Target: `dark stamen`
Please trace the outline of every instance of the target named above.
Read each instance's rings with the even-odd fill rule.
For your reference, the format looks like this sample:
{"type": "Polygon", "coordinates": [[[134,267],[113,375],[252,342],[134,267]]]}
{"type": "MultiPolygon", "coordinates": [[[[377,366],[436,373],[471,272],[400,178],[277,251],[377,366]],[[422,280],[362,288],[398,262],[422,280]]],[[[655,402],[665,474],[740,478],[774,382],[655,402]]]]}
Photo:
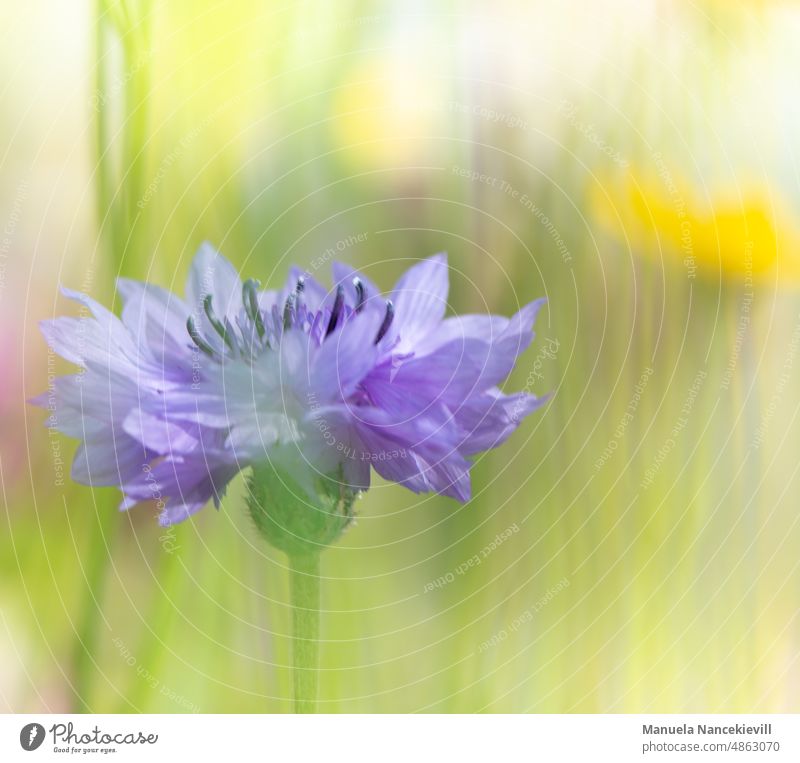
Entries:
{"type": "Polygon", "coordinates": [[[392,323],[394,315],[394,307],[391,300],[387,300],[386,305],[386,310],[384,318],[374,341],[374,344],[378,344],[386,334],[392,323]]]}
{"type": "Polygon", "coordinates": [[[356,292],[356,305],[355,310],[358,314],[362,311],[366,296],[365,288],[363,283],[358,277],[354,277],[352,282],[356,292]]]}
{"type": "Polygon", "coordinates": [[[189,316],[187,319],[186,327],[190,337],[197,347],[208,356],[212,358],[214,357],[214,349],[202,338],[197,329],[193,317],[189,316]]]}
{"type": "Polygon", "coordinates": [[[234,350],[234,345],[233,338],[224,325],[219,320],[213,311],[212,302],[212,294],[207,294],[203,301],[205,313],[209,321],[216,332],[223,340],[230,350],[234,350]]]}
{"type": "Polygon", "coordinates": [[[250,279],[243,284],[243,301],[246,313],[248,317],[255,325],[259,339],[263,339],[266,331],[258,301],[257,291],[260,287],[260,283],[256,280],[250,279]]]}
{"type": "MultiPolygon", "coordinates": [[[[234,337],[236,336],[234,327],[226,316],[224,324],[226,328],[226,335],[230,337],[234,337]]],[[[237,347],[231,346],[231,350],[236,354],[237,347]]]]}
{"type": "Polygon", "coordinates": [[[292,324],[292,316],[294,309],[296,298],[296,294],[294,291],[287,299],[284,306],[283,317],[283,325],[285,331],[290,328],[292,324]]]}
{"type": "Polygon", "coordinates": [[[331,316],[326,330],[325,337],[329,336],[335,329],[340,317],[344,303],[344,288],[342,284],[339,284],[331,313],[331,316]]]}
{"type": "Polygon", "coordinates": [[[283,319],[283,325],[285,330],[291,327],[292,323],[293,315],[299,302],[299,298],[305,288],[305,279],[301,275],[298,279],[294,292],[290,294],[284,306],[283,319]]]}

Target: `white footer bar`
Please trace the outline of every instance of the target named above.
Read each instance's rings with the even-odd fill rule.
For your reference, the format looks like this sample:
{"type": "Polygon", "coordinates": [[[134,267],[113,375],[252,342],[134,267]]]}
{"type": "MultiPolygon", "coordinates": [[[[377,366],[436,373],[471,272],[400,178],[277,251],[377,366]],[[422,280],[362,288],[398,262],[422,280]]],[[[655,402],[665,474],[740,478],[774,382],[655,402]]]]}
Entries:
{"type": "Polygon", "coordinates": [[[247,761],[318,761],[328,763],[456,761],[601,761],[658,761],[685,760],[800,761],[800,715],[432,715],[290,716],[268,715],[97,715],[0,715],[0,761],[28,761],[93,759],[167,761],[215,760],[224,763],[247,761]]]}

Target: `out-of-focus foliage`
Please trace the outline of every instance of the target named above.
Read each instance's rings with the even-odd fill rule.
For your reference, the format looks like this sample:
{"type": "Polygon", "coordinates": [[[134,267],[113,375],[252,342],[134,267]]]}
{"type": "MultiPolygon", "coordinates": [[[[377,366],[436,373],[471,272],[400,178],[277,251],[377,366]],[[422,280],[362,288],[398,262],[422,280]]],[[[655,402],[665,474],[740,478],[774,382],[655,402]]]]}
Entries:
{"type": "Polygon", "coordinates": [[[275,284],[295,261],[324,278],[333,258],[346,260],[387,288],[412,259],[447,249],[452,267],[452,312],[510,312],[539,295],[550,298],[534,343],[508,385],[554,396],[547,409],[474,467],[475,498],[465,506],[378,483],[358,504],[358,524],[323,558],[322,709],[330,711],[797,711],[800,707],[797,474],[800,343],[796,80],[800,11],[794,3],[502,2],[483,8],[451,2],[149,2],[4,4],[0,14],[9,44],[0,47],[5,82],[0,99],[0,352],[0,475],[7,530],[0,535],[0,696],[6,710],[284,711],[290,709],[288,581],[284,558],[257,540],[244,509],[240,481],[222,503],[167,533],[157,527],[155,505],[118,515],[116,491],[81,488],[68,479],[73,443],[47,429],[44,414],[23,404],[67,366],[48,354],[35,322],[70,309],[56,291],[63,282],[110,304],[118,271],[180,291],[194,249],[209,239],[247,274],[275,284]]]}

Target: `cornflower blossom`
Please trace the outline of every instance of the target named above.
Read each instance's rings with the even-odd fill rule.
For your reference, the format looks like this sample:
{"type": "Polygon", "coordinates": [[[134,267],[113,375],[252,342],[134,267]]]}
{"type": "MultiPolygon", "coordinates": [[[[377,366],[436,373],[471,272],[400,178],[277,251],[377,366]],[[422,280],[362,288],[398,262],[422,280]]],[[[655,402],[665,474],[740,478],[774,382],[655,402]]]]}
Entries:
{"type": "Polygon", "coordinates": [[[81,441],[72,466],[72,478],[87,485],[120,487],[123,510],[143,501],[157,500],[163,526],[182,521],[213,500],[217,506],[230,480],[241,470],[269,463],[311,496],[327,480],[349,498],[369,488],[371,470],[418,493],[435,492],[466,502],[470,496],[471,457],[501,444],[546,399],[524,392],[505,394],[498,388],[534,337],[533,324],[543,300],[532,301],[511,318],[489,315],[445,316],[449,284],[446,256],[440,253],[411,267],[386,296],[368,278],[342,263],[333,263],[334,287],[327,290],[308,273],[292,267],[283,290],[262,290],[257,280],[242,281],[232,265],[206,243],[193,260],[183,299],[154,285],[119,278],[123,309],[119,318],[87,296],[65,289],[62,293],[81,304],[88,315],[43,321],[41,329],[52,350],[81,368],[79,373],[56,378],[53,388],[33,402],[51,410],[50,426],[81,441]]]}

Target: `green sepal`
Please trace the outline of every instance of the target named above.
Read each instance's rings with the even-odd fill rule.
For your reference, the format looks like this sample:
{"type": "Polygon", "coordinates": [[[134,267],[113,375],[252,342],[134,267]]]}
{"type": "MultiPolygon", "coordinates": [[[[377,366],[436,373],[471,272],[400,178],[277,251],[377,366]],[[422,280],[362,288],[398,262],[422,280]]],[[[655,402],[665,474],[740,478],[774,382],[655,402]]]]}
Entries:
{"type": "Polygon", "coordinates": [[[247,480],[248,491],[247,502],[249,512],[260,534],[273,546],[293,557],[317,554],[339,538],[354,518],[353,505],[358,493],[349,488],[339,479],[331,477],[320,477],[315,480],[313,495],[304,489],[286,472],[269,463],[255,465],[247,480]]]}

